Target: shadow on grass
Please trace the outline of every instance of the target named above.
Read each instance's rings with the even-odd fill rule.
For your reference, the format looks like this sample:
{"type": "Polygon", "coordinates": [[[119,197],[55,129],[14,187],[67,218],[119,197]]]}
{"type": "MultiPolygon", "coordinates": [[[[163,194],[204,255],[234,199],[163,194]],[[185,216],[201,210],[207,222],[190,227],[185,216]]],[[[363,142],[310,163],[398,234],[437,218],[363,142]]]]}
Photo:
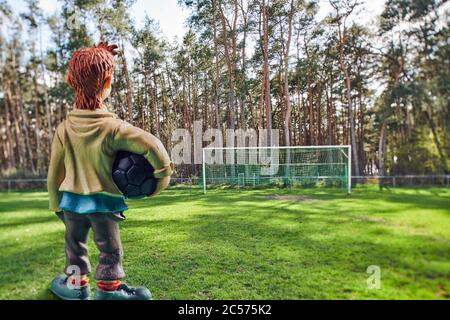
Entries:
{"type": "Polygon", "coordinates": [[[36,197],[36,199],[30,199],[28,195],[22,195],[21,197],[17,196],[8,197],[7,200],[0,201],[0,214],[5,213],[21,211],[28,211],[45,210],[49,211],[48,208],[49,204],[47,195],[36,197]]]}
{"type": "MultiPolygon", "coordinates": [[[[225,203],[228,205],[239,204],[241,202],[266,202],[270,206],[275,203],[280,203],[284,202],[292,204],[302,204],[302,202],[265,199],[264,197],[270,195],[305,195],[321,201],[337,201],[342,201],[343,206],[347,206],[353,202],[359,201],[363,201],[368,204],[378,201],[383,201],[384,203],[403,204],[409,205],[419,209],[441,209],[446,210],[450,213],[450,193],[442,195],[442,192],[434,191],[434,189],[426,189],[428,194],[423,194],[421,189],[399,189],[392,191],[376,191],[372,189],[355,191],[352,195],[348,195],[342,192],[333,191],[329,192],[312,189],[299,189],[294,191],[286,189],[273,189],[250,193],[250,195],[243,192],[222,192],[215,191],[203,196],[196,197],[203,205],[212,207],[216,206],[221,207],[225,203]]],[[[303,205],[320,206],[320,203],[306,203],[303,205]]]]}
{"type": "Polygon", "coordinates": [[[47,233],[39,237],[33,238],[22,237],[19,241],[9,240],[0,250],[1,259],[0,288],[0,296],[3,299],[9,299],[8,290],[16,297],[23,299],[46,299],[51,297],[45,292],[54,276],[62,272],[64,264],[64,230],[47,233]]]}
{"type": "Polygon", "coordinates": [[[54,222],[57,217],[52,213],[50,212],[46,215],[39,216],[35,216],[20,218],[16,218],[12,221],[4,223],[2,222],[0,217],[0,230],[3,229],[7,229],[16,227],[21,226],[21,227],[29,225],[43,224],[45,223],[54,222]]]}

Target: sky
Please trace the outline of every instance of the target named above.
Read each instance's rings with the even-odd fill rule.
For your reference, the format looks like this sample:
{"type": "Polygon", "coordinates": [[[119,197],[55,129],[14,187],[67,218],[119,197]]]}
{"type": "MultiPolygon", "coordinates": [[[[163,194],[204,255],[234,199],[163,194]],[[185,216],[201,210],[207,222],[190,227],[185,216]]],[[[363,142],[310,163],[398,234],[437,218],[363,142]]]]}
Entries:
{"type": "MultiPolygon", "coordinates": [[[[187,10],[183,10],[177,3],[177,0],[137,0],[134,6],[130,10],[131,15],[138,25],[140,25],[144,19],[146,14],[151,18],[159,22],[163,34],[170,40],[177,36],[180,39],[187,29],[185,22],[188,16],[187,10]]],[[[62,6],[60,2],[56,0],[39,0],[40,7],[47,13],[52,13],[56,10],[60,10],[62,6]]],[[[8,0],[8,2],[16,13],[18,13],[26,10],[26,4],[24,0],[8,0]]]]}
{"type": "MultiPolygon", "coordinates": [[[[146,14],[151,18],[158,22],[163,33],[169,40],[173,40],[176,36],[180,40],[186,31],[186,20],[188,16],[188,11],[179,6],[176,0],[137,0],[135,4],[130,10],[131,15],[139,27],[144,19],[146,14]]],[[[363,5],[365,14],[357,15],[356,19],[367,23],[382,12],[383,6],[386,0],[366,0],[363,5]]],[[[61,3],[56,0],[39,0],[41,8],[47,13],[51,13],[61,8],[61,3]]],[[[25,11],[26,6],[24,0],[8,0],[14,11],[17,13],[25,11]]],[[[325,17],[331,8],[327,0],[319,0],[320,6],[320,10],[318,16],[319,19],[325,17]]]]}

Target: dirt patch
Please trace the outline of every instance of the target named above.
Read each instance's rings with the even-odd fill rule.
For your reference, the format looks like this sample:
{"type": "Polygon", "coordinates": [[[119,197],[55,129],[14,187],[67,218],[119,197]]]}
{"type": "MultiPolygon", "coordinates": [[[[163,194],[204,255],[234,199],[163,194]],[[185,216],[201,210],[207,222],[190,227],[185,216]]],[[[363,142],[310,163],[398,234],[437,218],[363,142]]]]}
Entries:
{"type": "Polygon", "coordinates": [[[317,200],[313,198],[305,196],[284,195],[283,195],[272,195],[264,197],[269,200],[289,201],[300,202],[316,202],[317,200]]]}

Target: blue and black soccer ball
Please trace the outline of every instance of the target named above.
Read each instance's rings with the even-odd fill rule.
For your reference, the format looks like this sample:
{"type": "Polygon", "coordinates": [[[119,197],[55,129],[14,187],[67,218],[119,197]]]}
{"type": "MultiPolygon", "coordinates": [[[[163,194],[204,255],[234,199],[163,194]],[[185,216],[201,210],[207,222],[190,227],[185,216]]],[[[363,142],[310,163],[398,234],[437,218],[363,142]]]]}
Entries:
{"type": "Polygon", "coordinates": [[[125,151],[119,151],[116,156],[113,166],[112,175],[114,182],[126,198],[135,199],[143,198],[151,195],[155,192],[157,185],[157,179],[153,176],[154,169],[148,161],[143,156],[125,151]]]}

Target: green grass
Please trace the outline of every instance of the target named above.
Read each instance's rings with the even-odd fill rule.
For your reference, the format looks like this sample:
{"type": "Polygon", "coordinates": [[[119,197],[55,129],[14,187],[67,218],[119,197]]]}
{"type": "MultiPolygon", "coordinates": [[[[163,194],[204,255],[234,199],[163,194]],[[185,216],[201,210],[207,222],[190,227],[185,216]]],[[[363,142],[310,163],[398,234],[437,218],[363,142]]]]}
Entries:
{"type": "MultiPolygon", "coordinates": [[[[396,189],[381,192],[374,188],[357,188],[351,197],[339,192],[316,189],[304,190],[212,191],[206,197],[196,191],[170,190],[155,199],[130,202],[127,219],[121,226],[125,257],[124,263],[128,283],[148,286],[157,299],[439,299],[450,299],[450,189],[396,189]],[[366,281],[369,275],[365,271],[370,264],[381,267],[381,290],[368,290],[366,281]],[[312,199],[306,201],[268,199],[267,195],[306,195],[312,199]]],[[[47,193],[0,193],[0,299],[52,299],[47,288],[52,278],[62,270],[64,265],[64,226],[52,213],[47,211],[47,193]]],[[[97,251],[91,240],[90,249],[92,262],[95,267],[97,251]]]]}

